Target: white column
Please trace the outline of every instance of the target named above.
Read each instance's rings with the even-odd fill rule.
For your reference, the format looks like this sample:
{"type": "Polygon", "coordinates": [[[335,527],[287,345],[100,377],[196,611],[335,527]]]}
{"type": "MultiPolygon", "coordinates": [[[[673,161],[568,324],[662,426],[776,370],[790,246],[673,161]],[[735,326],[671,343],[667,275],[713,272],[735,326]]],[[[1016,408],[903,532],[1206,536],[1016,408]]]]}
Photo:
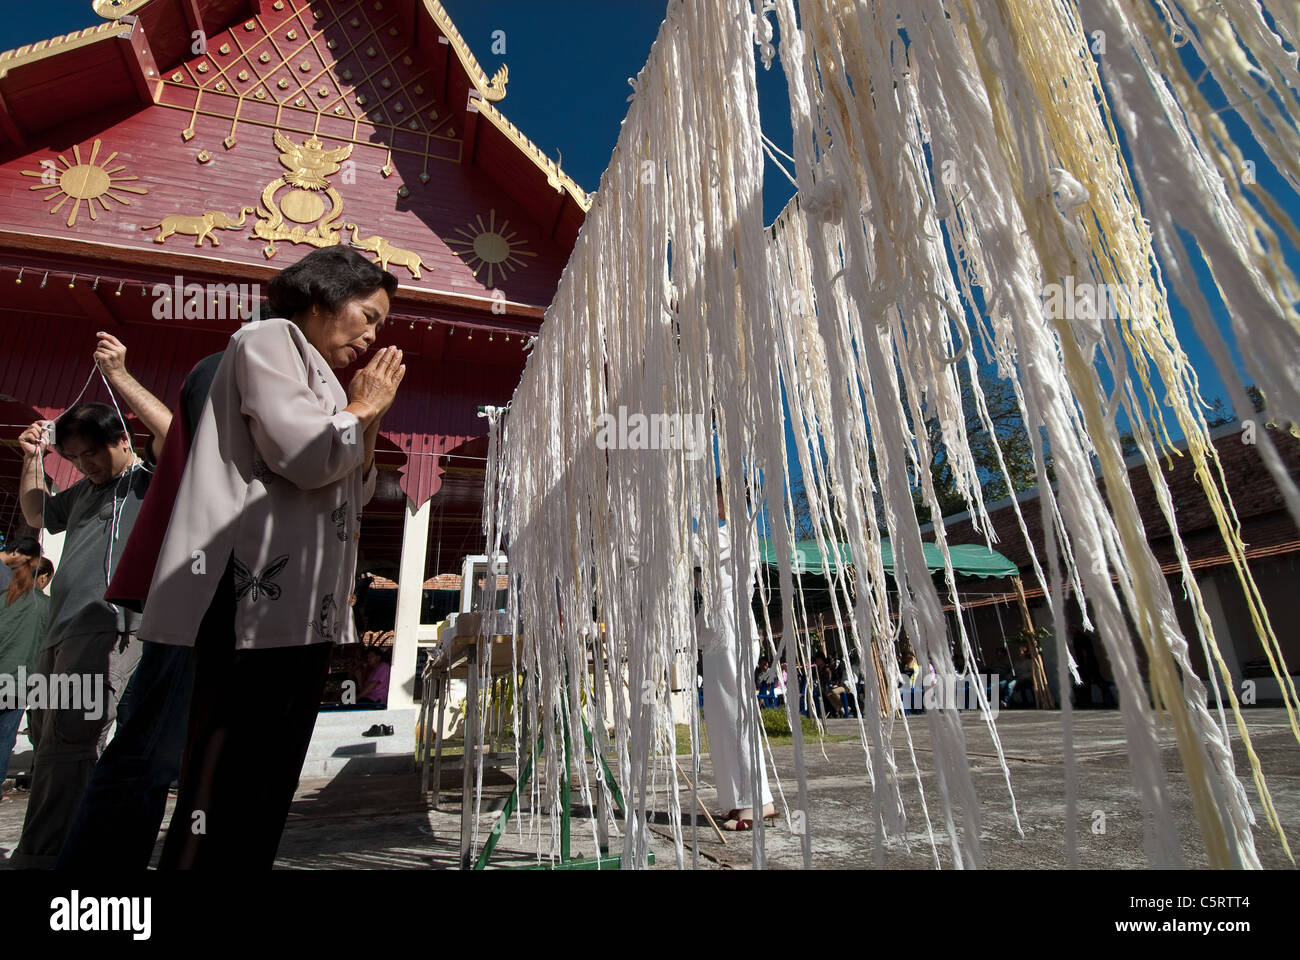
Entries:
{"type": "Polygon", "coordinates": [[[416,670],[417,640],[420,627],[422,596],[431,511],[429,499],[417,510],[412,510],[409,498],[405,503],[405,516],[399,575],[388,705],[389,711],[414,708],[413,696],[416,670]]]}

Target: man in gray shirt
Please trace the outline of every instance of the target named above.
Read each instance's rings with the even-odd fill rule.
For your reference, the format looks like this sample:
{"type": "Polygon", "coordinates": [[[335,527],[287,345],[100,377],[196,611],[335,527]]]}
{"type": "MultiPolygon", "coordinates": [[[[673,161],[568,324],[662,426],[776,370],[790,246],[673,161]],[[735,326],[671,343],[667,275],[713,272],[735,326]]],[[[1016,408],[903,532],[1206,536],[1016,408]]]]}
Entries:
{"type": "MultiPolygon", "coordinates": [[[[117,703],[138,661],[141,646],[135,636],[140,615],[104,602],[105,590],[132,528],[152,475],[150,465],[136,458],[127,427],[114,407],[93,402],[72,407],[56,421],[53,442],[59,453],[85,476],[67,490],[53,495],[45,489],[43,461],[46,445],[46,421],[34,422],[19,438],[25,456],[19,500],[28,524],[55,533],[66,532],[60,567],[52,583],[49,630],[37,656],[35,674],[46,678],[49,702],[29,714],[29,729],[35,751],[30,795],[21,839],[10,863],[19,868],[52,868],[116,714],[117,703]]],[[[172,420],[169,410],[125,371],[125,347],[111,335],[101,333],[94,358],[113,388],[153,434],[150,461],[156,456],[172,420]]]]}

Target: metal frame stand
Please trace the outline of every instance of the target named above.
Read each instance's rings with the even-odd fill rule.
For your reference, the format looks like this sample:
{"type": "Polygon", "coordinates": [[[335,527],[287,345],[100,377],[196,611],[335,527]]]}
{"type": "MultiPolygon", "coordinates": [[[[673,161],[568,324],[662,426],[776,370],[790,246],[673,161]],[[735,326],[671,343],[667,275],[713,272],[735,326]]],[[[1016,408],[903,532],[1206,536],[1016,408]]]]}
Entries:
{"type": "MultiPolygon", "coordinates": [[[[560,790],[561,813],[561,854],[559,863],[546,865],[521,867],[516,869],[558,869],[563,870],[616,868],[622,865],[622,855],[609,855],[608,819],[606,815],[604,791],[597,790],[597,812],[599,856],[595,858],[575,857],[571,856],[571,807],[570,764],[572,754],[568,711],[566,707],[562,715],[564,761],[562,767],[560,790]]],[[[545,747],[545,733],[538,736],[533,750],[503,810],[474,866],[476,870],[485,869],[491,856],[520,802],[545,747]]],[[[584,716],[582,723],[585,746],[596,759],[619,812],[626,814],[623,796],[604,757],[596,747],[584,716]]],[[[462,869],[468,869],[468,848],[463,847],[462,869]]],[[[654,864],[654,855],[651,851],[647,863],[654,864]]],[[[585,752],[580,762],[585,762],[585,752]]]]}

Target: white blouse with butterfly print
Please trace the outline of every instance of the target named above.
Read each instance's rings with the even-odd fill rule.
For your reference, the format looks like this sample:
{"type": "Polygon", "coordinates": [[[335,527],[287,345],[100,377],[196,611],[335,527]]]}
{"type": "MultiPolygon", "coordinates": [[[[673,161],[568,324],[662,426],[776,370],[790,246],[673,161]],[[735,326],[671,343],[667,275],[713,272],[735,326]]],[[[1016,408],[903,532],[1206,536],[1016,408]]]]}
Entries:
{"type": "Polygon", "coordinates": [[[376,469],[363,478],[364,438],[358,419],[344,410],[348,396],[327,363],[295,325],[283,318],[252,322],[235,333],[217,371],[198,425],[145,607],[140,637],[156,642],[191,646],[229,560],[235,587],[235,645],[244,649],[356,640],[347,600],[353,586],[362,509],[374,493],[376,469]]]}

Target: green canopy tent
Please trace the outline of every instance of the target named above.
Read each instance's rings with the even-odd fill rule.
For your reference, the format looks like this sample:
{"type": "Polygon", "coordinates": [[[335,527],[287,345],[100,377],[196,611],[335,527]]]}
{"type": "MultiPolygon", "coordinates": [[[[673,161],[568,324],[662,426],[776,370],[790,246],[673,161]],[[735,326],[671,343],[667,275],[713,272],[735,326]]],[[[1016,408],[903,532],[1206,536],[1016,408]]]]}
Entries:
{"type": "MultiPolygon", "coordinates": [[[[999,552],[978,544],[949,545],[949,554],[955,574],[960,577],[993,578],[1009,578],[1014,588],[1025,627],[1032,632],[1033,624],[1017,566],[999,552]]],[[[815,540],[796,541],[791,551],[792,573],[819,577],[823,575],[823,553],[815,540]]],[[[1054,704],[1046,680],[1039,654],[1035,651],[1036,669],[1033,677],[1036,705],[1041,708],[1052,708],[1054,704]]],[[[825,558],[832,574],[839,572],[842,564],[852,565],[853,561],[848,543],[829,544],[831,554],[825,558]]],[[[935,543],[922,543],[927,567],[933,573],[944,569],[943,554],[935,543]]],[[[779,566],[777,549],[771,538],[763,537],[758,539],[760,560],[772,567],[779,566]]],[[[881,544],[883,566],[886,573],[893,575],[894,565],[892,546],[888,539],[883,539],[881,544]]],[[[772,600],[776,601],[777,588],[773,582],[772,600]]]]}
{"type": "MultiPolygon", "coordinates": [[[[1017,577],[1020,571],[1008,558],[996,551],[978,544],[950,545],[949,552],[955,573],[960,576],[971,576],[983,578],[1017,577]]],[[[795,543],[792,552],[792,572],[798,574],[821,574],[823,570],[823,554],[815,540],[803,540],[795,543]]],[[[838,571],[840,563],[852,564],[852,557],[847,543],[830,544],[831,550],[827,559],[832,572],[838,571]]],[[[778,566],[777,548],[771,538],[759,538],[759,554],[762,561],[773,567],[778,566]]],[[[924,543],[923,548],[928,570],[937,571],[944,568],[942,553],[934,543],[924,543]]],[[[892,574],[894,566],[892,545],[886,538],[882,543],[882,558],[885,572],[892,574]]]]}

